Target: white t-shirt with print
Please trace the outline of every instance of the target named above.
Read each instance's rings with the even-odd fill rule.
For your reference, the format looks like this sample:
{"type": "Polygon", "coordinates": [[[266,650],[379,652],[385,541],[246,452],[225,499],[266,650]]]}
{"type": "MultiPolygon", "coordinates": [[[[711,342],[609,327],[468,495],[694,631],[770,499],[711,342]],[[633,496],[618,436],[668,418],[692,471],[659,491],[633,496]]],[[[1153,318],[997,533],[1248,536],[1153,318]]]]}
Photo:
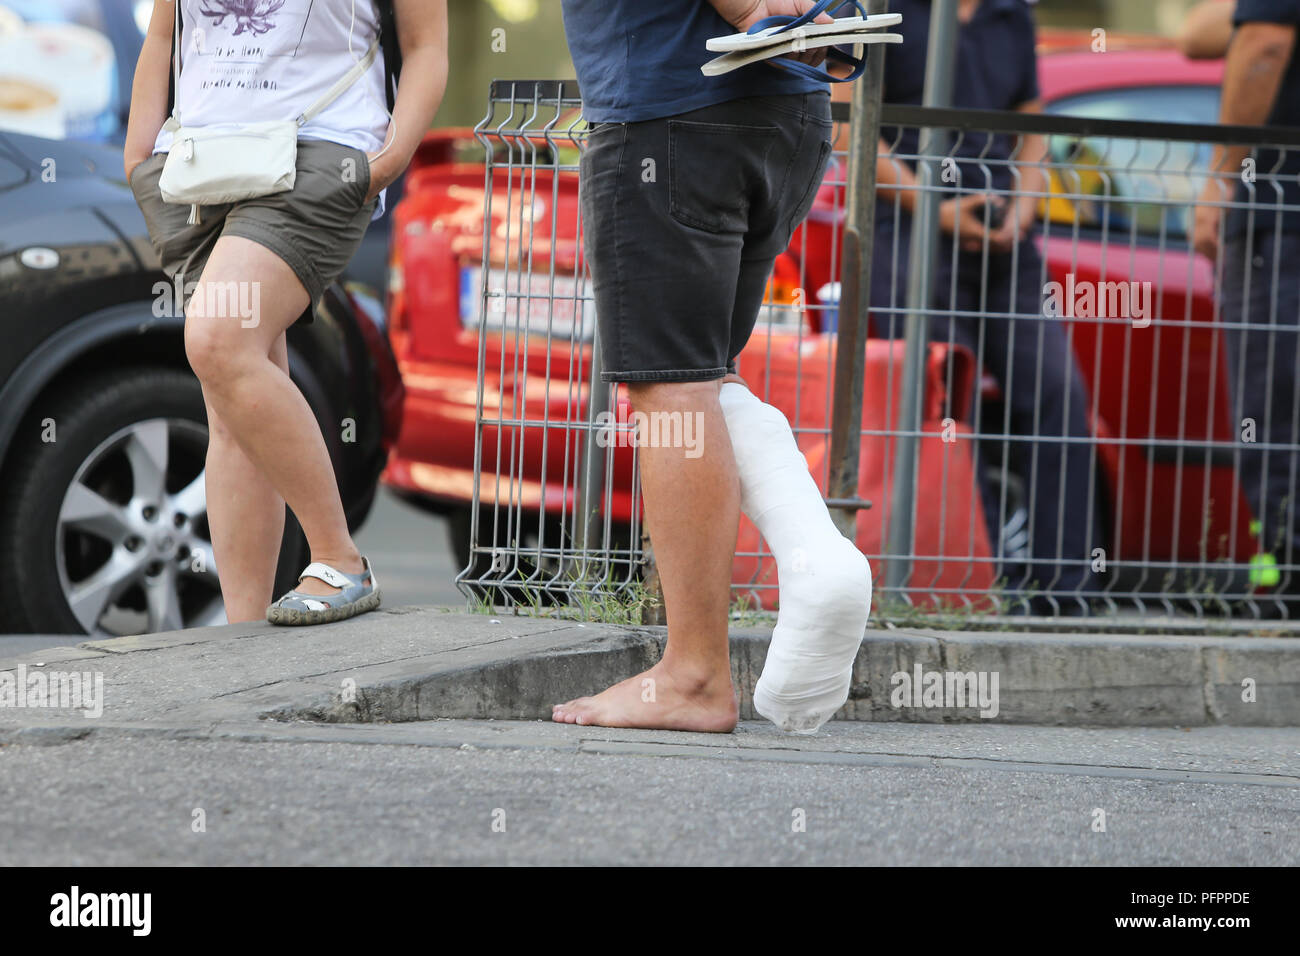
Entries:
{"type": "MultiPolygon", "coordinates": [[[[373,0],[174,0],[182,3],[181,72],[179,87],[179,119],[184,126],[217,127],[295,118],[323,95],[363,55],[379,32],[379,19],[373,0]]],[[[298,132],[301,139],[326,140],[374,153],[382,147],[388,126],[383,56],[380,50],[368,70],[298,132]]],[[[153,151],[166,152],[171,147],[172,133],[160,130],[153,151]]]]}

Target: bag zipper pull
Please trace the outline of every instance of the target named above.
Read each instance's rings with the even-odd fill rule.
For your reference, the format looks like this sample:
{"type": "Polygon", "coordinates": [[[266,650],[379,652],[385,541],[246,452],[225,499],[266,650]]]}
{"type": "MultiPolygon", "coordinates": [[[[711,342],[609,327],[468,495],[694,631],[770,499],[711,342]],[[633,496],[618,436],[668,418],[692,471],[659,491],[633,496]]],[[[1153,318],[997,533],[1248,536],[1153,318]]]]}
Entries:
{"type": "Polygon", "coordinates": [[[187,221],[187,225],[197,225],[201,224],[200,209],[200,205],[197,203],[193,203],[187,221]]]}
{"type": "Polygon", "coordinates": [[[192,138],[186,138],[183,142],[183,159],[186,161],[193,161],[194,155],[194,142],[192,138]]]}

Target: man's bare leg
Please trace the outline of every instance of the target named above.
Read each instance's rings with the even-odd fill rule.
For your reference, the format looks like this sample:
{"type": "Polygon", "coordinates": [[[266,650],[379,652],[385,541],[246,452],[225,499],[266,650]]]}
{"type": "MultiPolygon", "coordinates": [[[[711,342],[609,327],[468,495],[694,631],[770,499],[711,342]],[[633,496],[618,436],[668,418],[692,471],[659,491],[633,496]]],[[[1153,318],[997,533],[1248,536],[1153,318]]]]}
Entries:
{"type": "Polygon", "coordinates": [[[553,707],[553,721],[589,725],[722,732],[734,730],[738,713],[729,660],[728,630],[731,573],[739,519],[739,484],[732,449],[718,397],[721,382],[629,384],[629,396],[634,409],[643,414],[676,413],[698,422],[699,457],[691,457],[683,447],[648,447],[643,443],[638,451],[647,525],[651,533],[665,604],[669,635],[663,657],[657,665],[592,697],[584,697],[553,707]]]}

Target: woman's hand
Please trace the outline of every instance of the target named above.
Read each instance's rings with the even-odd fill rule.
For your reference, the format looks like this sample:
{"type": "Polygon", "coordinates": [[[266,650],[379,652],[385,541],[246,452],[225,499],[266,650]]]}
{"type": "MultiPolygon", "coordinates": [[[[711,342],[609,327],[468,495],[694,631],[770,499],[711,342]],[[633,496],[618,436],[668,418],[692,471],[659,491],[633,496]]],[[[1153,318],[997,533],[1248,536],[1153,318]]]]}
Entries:
{"type": "Polygon", "coordinates": [[[370,185],[365,202],[375,199],[381,191],[398,178],[409,163],[410,156],[399,157],[391,147],[385,153],[367,153],[370,177],[370,185]]]}
{"type": "Polygon", "coordinates": [[[145,160],[149,158],[149,154],[141,155],[130,152],[124,152],[124,170],[126,179],[129,184],[131,175],[136,167],[145,160]]]}

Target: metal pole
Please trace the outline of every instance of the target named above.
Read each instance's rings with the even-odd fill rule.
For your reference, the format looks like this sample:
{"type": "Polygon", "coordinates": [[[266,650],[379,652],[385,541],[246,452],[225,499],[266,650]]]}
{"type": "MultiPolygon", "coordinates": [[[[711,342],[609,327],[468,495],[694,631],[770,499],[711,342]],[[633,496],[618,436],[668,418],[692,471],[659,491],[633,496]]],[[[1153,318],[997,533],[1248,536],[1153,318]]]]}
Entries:
{"type": "MultiPolygon", "coordinates": [[[[832,508],[832,517],[841,533],[853,541],[856,537],[856,521],[859,510],[870,505],[858,498],[864,374],[874,240],[877,163],[885,48],[884,44],[871,49],[865,74],[854,87],[851,109],[846,220],[844,232],[841,296],[838,305],[835,376],[830,443],[831,470],[828,488],[828,504],[835,502],[841,506],[832,508]]],[[[886,12],[888,0],[868,0],[867,9],[869,16],[886,12]]]]}
{"type": "MultiPolygon", "coordinates": [[[[601,506],[604,496],[605,461],[606,449],[598,437],[602,421],[606,421],[610,406],[610,385],[600,380],[603,366],[598,331],[593,336],[590,367],[590,381],[588,392],[587,424],[583,452],[583,478],[576,495],[575,504],[580,560],[580,579],[586,580],[588,573],[588,562],[593,542],[598,541],[601,533],[601,506]]],[[[606,437],[614,438],[612,433],[606,437]]]]}
{"type": "MultiPolygon", "coordinates": [[[[917,468],[925,370],[928,342],[928,311],[931,306],[934,262],[938,247],[938,159],[946,150],[947,135],[941,130],[925,127],[919,130],[918,191],[913,212],[904,337],[904,366],[895,445],[896,456],[890,511],[886,587],[904,589],[910,577],[914,540],[917,468]]],[[[927,107],[951,107],[956,50],[958,0],[932,0],[923,105],[927,107]]]]}

